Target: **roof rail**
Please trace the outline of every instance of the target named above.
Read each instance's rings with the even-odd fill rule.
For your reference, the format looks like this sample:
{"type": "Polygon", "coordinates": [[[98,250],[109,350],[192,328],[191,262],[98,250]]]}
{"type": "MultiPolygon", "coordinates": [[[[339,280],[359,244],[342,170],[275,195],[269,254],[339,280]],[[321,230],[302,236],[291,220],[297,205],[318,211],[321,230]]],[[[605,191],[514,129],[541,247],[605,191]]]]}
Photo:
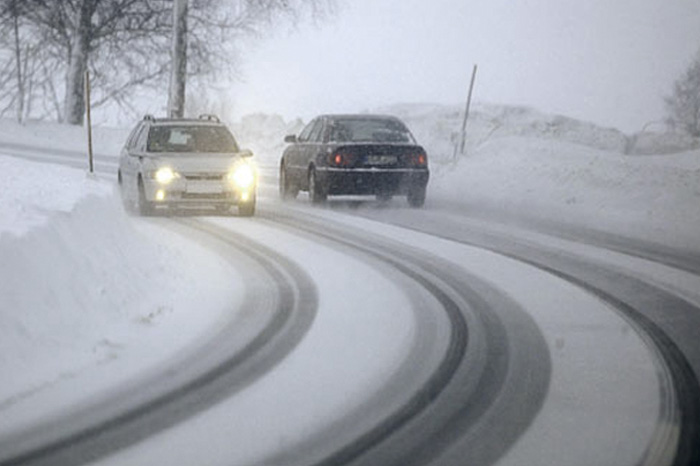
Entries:
{"type": "Polygon", "coordinates": [[[145,114],[143,118],[144,121],[150,121],[155,122],[155,118],[154,116],[150,114],[145,114]]]}
{"type": "Polygon", "coordinates": [[[200,114],[199,117],[199,119],[205,119],[203,120],[213,121],[217,123],[220,123],[220,119],[216,115],[212,114],[200,114]]]}

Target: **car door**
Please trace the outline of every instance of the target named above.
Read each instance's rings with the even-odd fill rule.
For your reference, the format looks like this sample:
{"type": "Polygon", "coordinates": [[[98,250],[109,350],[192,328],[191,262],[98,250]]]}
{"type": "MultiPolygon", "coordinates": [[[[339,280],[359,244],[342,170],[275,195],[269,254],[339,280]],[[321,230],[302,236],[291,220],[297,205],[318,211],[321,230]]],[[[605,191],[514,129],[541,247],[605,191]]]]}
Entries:
{"type": "Polygon", "coordinates": [[[133,194],[137,193],[138,185],[138,177],[142,167],[142,159],[145,153],[148,134],[149,129],[149,125],[143,124],[133,137],[127,144],[125,158],[125,165],[126,169],[123,175],[125,186],[133,194]]]}
{"type": "Polygon", "coordinates": [[[316,167],[325,166],[325,161],[319,159],[319,155],[323,152],[324,126],[325,118],[319,118],[309,134],[308,142],[304,147],[306,163],[307,170],[312,164],[316,167]]]}
{"type": "Polygon", "coordinates": [[[119,171],[122,181],[132,176],[133,168],[131,164],[129,153],[144,124],[140,123],[133,128],[120,152],[119,161],[119,171]]]}
{"type": "Polygon", "coordinates": [[[309,143],[309,137],[316,124],[319,119],[315,119],[307,124],[297,138],[297,141],[287,148],[285,152],[285,165],[287,169],[287,175],[291,177],[295,184],[302,186],[305,184],[308,164],[306,150],[309,143]]]}

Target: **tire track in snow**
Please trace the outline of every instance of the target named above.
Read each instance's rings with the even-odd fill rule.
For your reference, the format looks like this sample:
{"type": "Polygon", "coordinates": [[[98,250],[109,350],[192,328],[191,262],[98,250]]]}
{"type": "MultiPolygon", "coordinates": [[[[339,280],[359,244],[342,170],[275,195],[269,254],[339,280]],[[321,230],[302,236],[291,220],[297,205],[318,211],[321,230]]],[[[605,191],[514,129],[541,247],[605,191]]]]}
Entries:
{"type": "Polygon", "coordinates": [[[404,466],[429,464],[457,441],[461,442],[464,464],[490,464],[497,460],[525,430],[538,411],[546,395],[551,367],[547,345],[539,330],[530,317],[506,296],[482,280],[435,257],[370,234],[361,236],[355,231],[341,228],[328,221],[298,216],[277,210],[271,212],[262,210],[259,216],[276,224],[373,257],[391,266],[433,294],[442,305],[452,324],[451,340],[445,357],[430,379],[418,389],[409,401],[351,442],[322,457],[290,460],[293,456],[281,456],[271,460],[270,464],[329,466],[334,465],[399,465],[404,466]],[[510,422],[498,421],[502,417],[510,422]]]}
{"type": "MultiPolygon", "coordinates": [[[[656,357],[658,368],[658,380],[662,397],[656,432],[640,464],[657,466],[664,464],[683,466],[700,464],[700,347],[697,343],[697,330],[700,326],[700,307],[652,283],[611,267],[607,267],[573,254],[565,254],[544,246],[534,246],[503,235],[459,225],[448,217],[425,222],[419,216],[409,220],[393,215],[388,222],[455,242],[488,250],[530,265],[560,278],[598,297],[608,303],[636,329],[656,357]]],[[[651,245],[636,241],[626,246],[619,236],[612,235],[610,249],[696,274],[699,269],[696,255],[680,257],[676,252],[663,249],[648,249],[651,245]]],[[[606,235],[597,232],[589,241],[598,247],[606,245],[606,235]]],[[[362,212],[369,218],[381,221],[387,221],[374,215],[362,212]]],[[[578,232],[576,237],[579,242],[586,232],[578,232]]]]}
{"type": "Polygon", "coordinates": [[[239,264],[242,257],[247,263],[250,280],[264,276],[278,291],[273,297],[268,291],[246,294],[242,308],[254,310],[252,320],[248,323],[250,334],[243,338],[232,338],[240,329],[241,323],[236,318],[223,327],[216,337],[173,361],[162,369],[114,390],[108,397],[80,408],[68,415],[0,441],[0,465],[48,465],[55,466],[84,464],[126,447],[181,421],[244,388],[271,368],[295,347],[311,326],[317,312],[317,296],[313,282],[299,267],[267,248],[233,232],[194,220],[184,220],[171,226],[181,233],[216,249],[225,258],[239,264]]]}

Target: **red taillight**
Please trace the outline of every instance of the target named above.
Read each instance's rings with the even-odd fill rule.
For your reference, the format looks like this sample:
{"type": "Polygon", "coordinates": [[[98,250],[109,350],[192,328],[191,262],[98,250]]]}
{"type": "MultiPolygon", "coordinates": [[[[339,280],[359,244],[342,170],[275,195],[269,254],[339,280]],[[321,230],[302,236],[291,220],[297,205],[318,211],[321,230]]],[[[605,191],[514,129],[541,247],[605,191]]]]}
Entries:
{"type": "Polygon", "coordinates": [[[353,157],[352,154],[341,152],[337,152],[332,154],[329,158],[332,165],[339,167],[346,167],[352,165],[353,161],[353,157]]]}
{"type": "Polygon", "coordinates": [[[425,153],[416,153],[409,156],[410,164],[414,166],[426,166],[427,164],[427,157],[425,153]]]}

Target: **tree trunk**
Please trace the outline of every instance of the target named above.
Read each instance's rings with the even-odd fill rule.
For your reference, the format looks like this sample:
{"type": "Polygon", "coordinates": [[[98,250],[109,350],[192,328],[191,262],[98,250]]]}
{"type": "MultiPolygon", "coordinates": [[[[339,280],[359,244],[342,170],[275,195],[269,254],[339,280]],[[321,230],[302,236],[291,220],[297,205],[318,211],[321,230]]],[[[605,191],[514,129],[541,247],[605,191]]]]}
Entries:
{"type": "Polygon", "coordinates": [[[22,73],[23,67],[21,56],[21,46],[19,34],[19,17],[16,11],[13,19],[14,35],[14,42],[16,66],[16,71],[17,87],[18,93],[17,97],[16,118],[20,124],[23,120],[24,113],[25,93],[24,78],[22,73]]]}
{"type": "Polygon", "coordinates": [[[84,86],[84,75],[88,65],[88,60],[92,31],[92,17],[94,13],[97,0],[81,0],[77,26],[73,36],[66,82],[66,92],[64,100],[64,108],[65,122],[74,125],[82,125],[85,111],[84,86]]]}
{"type": "Polygon", "coordinates": [[[187,0],[175,0],[173,4],[173,41],[168,109],[170,118],[182,118],[184,114],[187,59],[187,13],[188,5],[187,0]]]}

